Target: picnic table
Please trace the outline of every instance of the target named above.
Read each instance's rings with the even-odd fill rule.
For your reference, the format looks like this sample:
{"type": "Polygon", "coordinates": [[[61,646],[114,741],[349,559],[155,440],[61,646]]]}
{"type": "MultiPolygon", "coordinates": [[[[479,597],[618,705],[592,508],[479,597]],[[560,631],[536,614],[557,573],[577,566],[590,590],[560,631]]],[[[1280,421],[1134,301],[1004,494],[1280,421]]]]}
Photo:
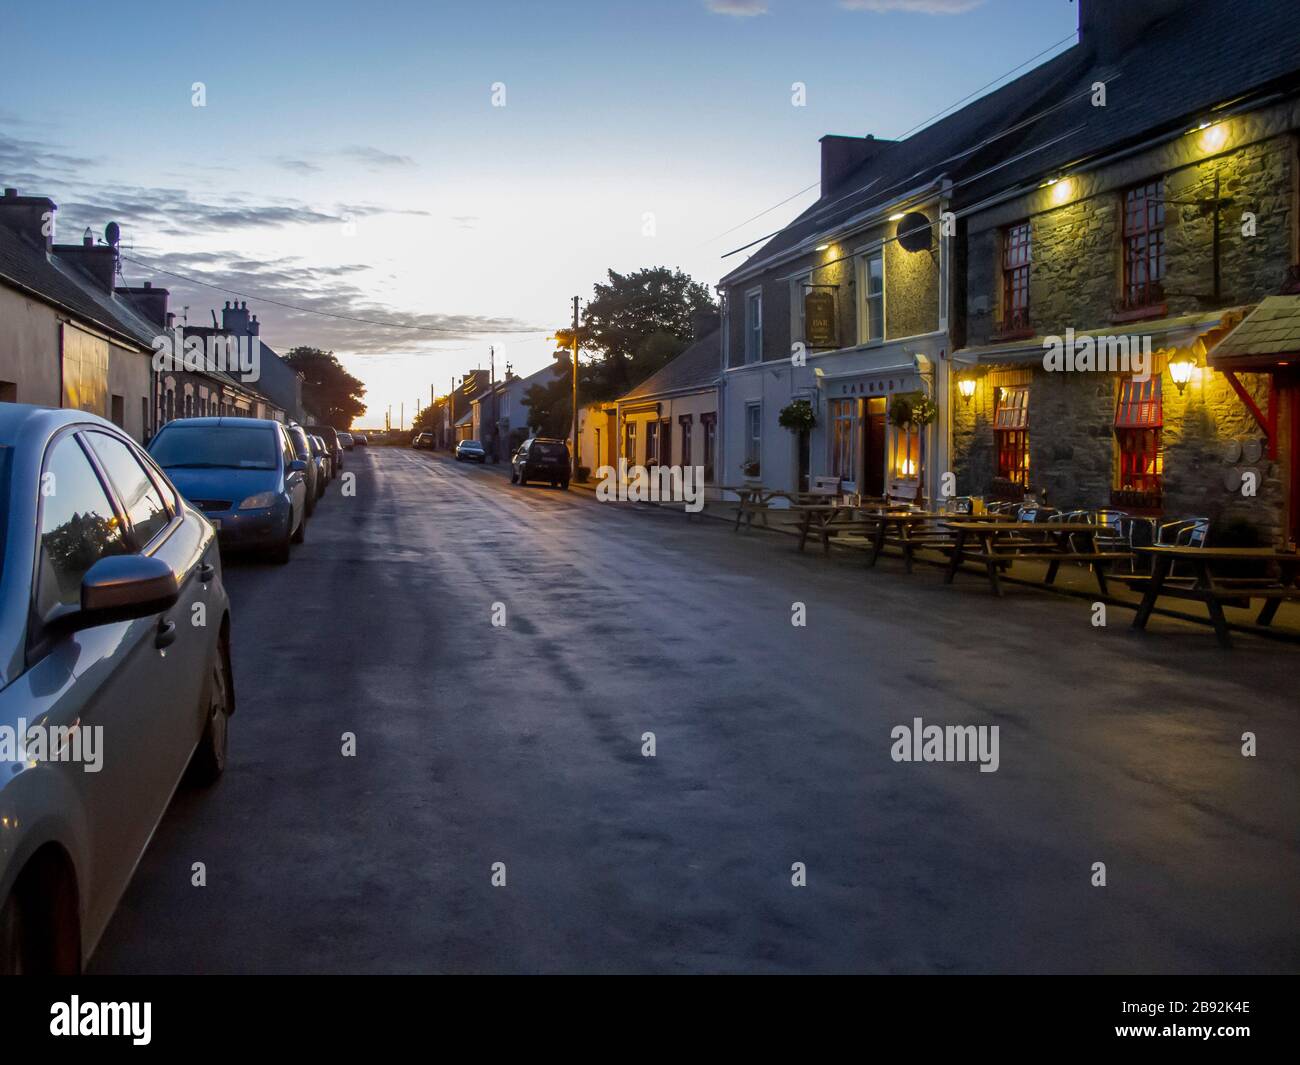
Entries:
{"type": "Polygon", "coordinates": [[[1016,560],[1035,560],[1049,562],[1045,583],[1049,586],[1053,584],[1062,562],[1086,562],[1092,567],[1101,595],[1108,595],[1104,567],[1110,562],[1132,558],[1129,551],[1100,550],[1097,544],[1097,535],[1111,531],[1107,525],[1087,522],[986,522],[962,520],[942,522],[956,534],[944,583],[952,583],[963,561],[984,562],[991,589],[995,595],[1002,595],[999,573],[1016,560]],[[1086,546],[1082,550],[1075,548],[1073,538],[1077,536],[1082,537],[1086,546]],[[978,541],[978,548],[968,549],[967,542],[978,541]]]}
{"type": "Polygon", "coordinates": [[[791,504],[789,510],[799,516],[798,526],[800,533],[798,548],[802,553],[809,535],[815,532],[821,540],[824,553],[829,553],[830,541],[833,536],[864,535],[869,531],[866,522],[860,517],[858,508],[828,503],[804,503],[796,502],[791,504]]]}
{"type": "Polygon", "coordinates": [[[873,567],[887,543],[901,548],[906,572],[912,573],[914,554],[917,549],[927,547],[946,549],[952,545],[952,538],[946,533],[936,532],[935,523],[952,517],[950,513],[921,511],[889,507],[885,508],[869,508],[862,510],[865,517],[874,524],[868,567],[873,567]],[[894,535],[888,533],[892,527],[894,535]]]}
{"type": "Polygon", "coordinates": [[[733,531],[738,531],[742,520],[746,520],[746,528],[752,528],[754,513],[762,514],[763,524],[767,526],[767,512],[772,501],[778,498],[790,499],[790,492],[765,488],[760,485],[741,485],[739,486],[719,486],[719,491],[735,493],[738,497],[739,501],[735,525],[733,531]]]}
{"type": "Polygon", "coordinates": [[[1161,595],[1204,602],[1219,643],[1227,649],[1232,646],[1228,625],[1222,609],[1225,605],[1249,607],[1251,599],[1263,599],[1264,603],[1256,619],[1257,624],[1266,627],[1270,625],[1281,603],[1288,600],[1299,600],[1300,554],[1268,548],[1221,548],[1182,546],[1146,546],[1133,549],[1152,560],[1150,576],[1137,575],[1122,578],[1130,587],[1143,590],[1143,596],[1132,624],[1133,629],[1144,630],[1157,600],[1161,595]],[[1224,565],[1251,561],[1276,563],[1277,576],[1235,577],[1215,576],[1214,569],[1224,565]],[[1175,577],[1170,574],[1174,563],[1185,563],[1195,572],[1193,577],[1175,577]]]}

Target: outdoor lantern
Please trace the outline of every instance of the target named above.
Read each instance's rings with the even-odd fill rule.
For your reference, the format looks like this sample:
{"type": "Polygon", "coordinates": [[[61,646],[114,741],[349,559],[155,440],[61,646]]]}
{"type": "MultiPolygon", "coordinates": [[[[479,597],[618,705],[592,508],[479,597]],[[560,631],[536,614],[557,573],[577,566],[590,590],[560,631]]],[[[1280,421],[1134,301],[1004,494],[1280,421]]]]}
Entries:
{"type": "Polygon", "coordinates": [[[1189,352],[1184,352],[1169,362],[1168,367],[1170,375],[1180,394],[1182,394],[1197,365],[1195,358],[1189,352]]]}
{"type": "Polygon", "coordinates": [[[975,392],[977,382],[973,376],[967,376],[959,379],[958,383],[958,387],[960,394],[965,402],[969,403],[975,392]]]}

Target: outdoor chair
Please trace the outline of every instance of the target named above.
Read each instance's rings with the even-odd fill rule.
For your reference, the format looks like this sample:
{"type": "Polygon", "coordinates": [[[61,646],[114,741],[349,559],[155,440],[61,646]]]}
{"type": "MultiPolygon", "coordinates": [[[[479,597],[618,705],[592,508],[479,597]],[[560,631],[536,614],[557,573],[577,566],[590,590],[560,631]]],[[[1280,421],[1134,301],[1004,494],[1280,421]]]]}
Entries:
{"type": "MultiPolygon", "coordinates": [[[[1156,531],[1155,542],[1156,546],[1178,546],[1203,547],[1207,545],[1210,521],[1207,517],[1188,517],[1160,524],[1156,531]]],[[[1170,575],[1174,575],[1176,567],[1171,566],[1170,575]]]]}

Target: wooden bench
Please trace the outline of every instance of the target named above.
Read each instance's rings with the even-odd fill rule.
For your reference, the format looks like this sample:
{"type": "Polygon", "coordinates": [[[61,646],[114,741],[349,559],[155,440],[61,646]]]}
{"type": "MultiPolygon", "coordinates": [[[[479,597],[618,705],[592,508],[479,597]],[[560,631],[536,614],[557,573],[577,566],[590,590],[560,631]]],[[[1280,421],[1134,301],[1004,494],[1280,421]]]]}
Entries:
{"type": "Polygon", "coordinates": [[[985,523],[966,521],[947,521],[946,525],[956,533],[956,542],[952,550],[945,583],[952,583],[962,562],[971,561],[983,564],[992,590],[999,597],[1002,593],[999,577],[1014,561],[1045,561],[1049,564],[1044,584],[1053,585],[1062,562],[1084,563],[1090,566],[1102,595],[1107,595],[1105,567],[1112,562],[1129,560],[1133,557],[1129,551],[1110,551],[1097,549],[1097,535],[1106,531],[1108,527],[1093,523],[1046,522],[1042,523],[1021,522],[985,523]],[[1070,539],[1076,535],[1085,536],[1088,545],[1086,550],[1075,550],[1070,539]],[[966,548],[968,539],[979,540],[979,548],[966,548]]]}
{"type": "Polygon", "coordinates": [[[1135,630],[1144,630],[1157,600],[1161,596],[1203,602],[1220,644],[1227,649],[1232,646],[1228,623],[1223,612],[1225,606],[1249,608],[1251,599],[1264,600],[1255,622],[1264,628],[1271,624],[1282,602],[1300,600],[1300,556],[1293,552],[1280,552],[1270,548],[1219,548],[1180,546],[1135,547],[1136,552],[1152,558],[1152,574],[1143,581],[1126,577],[1124,581],[1132,587],[1142,588],[1144,593],[1132,625],[1135,630]],[[1212,572],[1215,566],[1248,561],[1276,563],[1278,572],[1277,578],[1249,578],[1217,577],[1212,572]],[[1171,577],[1170,572],[1176,562],[1189,564],[1196,573],[1193,578],[1171,577]]]}

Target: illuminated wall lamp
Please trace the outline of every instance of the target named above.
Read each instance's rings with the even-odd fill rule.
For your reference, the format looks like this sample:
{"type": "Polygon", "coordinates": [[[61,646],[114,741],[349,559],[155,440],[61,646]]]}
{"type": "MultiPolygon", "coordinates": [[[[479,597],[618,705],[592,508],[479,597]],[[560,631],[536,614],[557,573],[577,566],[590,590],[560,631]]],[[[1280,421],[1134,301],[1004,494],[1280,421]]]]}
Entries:
{"type": "Polygon", "coordinates": [[[963,377],[958,380],[958,390],[965,403],[969,404],[976,390],[976,382],[975,378],[971,376],[963,377]]]}
{"type": "Polygon", "coordinates": [[[1184,353],[1169,362],[1168,369],[1171,377],[1181,396],[1191,378],[1193,372],[1197,367],[1197,360],[1188,353],[1184,353]]]}

